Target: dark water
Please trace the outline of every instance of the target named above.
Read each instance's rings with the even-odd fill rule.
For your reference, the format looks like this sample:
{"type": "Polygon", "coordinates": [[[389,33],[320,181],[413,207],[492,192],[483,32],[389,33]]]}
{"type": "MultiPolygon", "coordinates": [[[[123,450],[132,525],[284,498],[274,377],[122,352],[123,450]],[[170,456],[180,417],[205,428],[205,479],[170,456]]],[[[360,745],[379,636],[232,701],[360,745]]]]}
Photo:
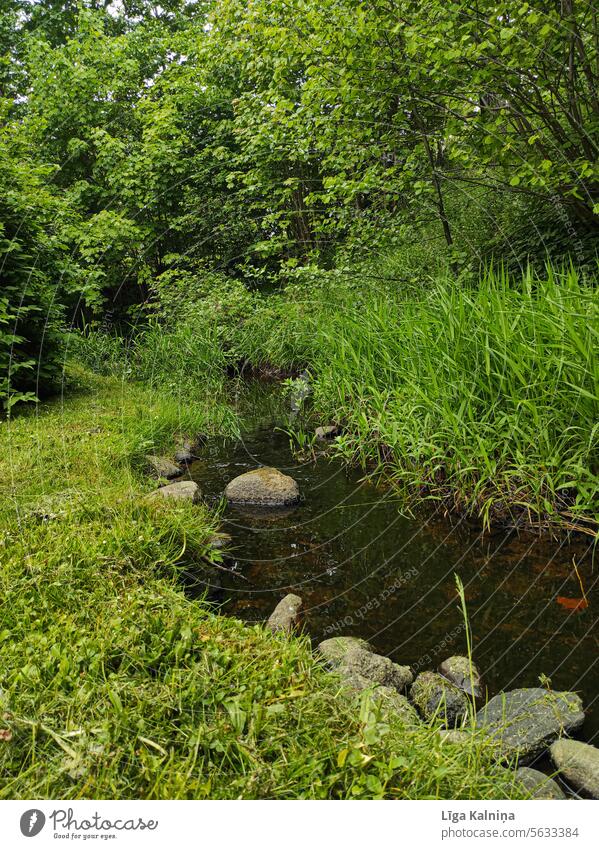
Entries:
{"type": "Polygon", "coordinates": [[[466,651],[466,635],[455,586],[455,573],[463,580],[473,638],[474,658],[483,673],[490,694],[520,686],[538,686],[540,674],[550,678],[553,688],[579,691],[588,712],[583,737],[599,742],[599,633],[596,626],[599,603],[598,573],[589,543],[563,544],[536,536],[511,533],[485,534],[461,522],[450,522],[434,511],[413,519],[403,515],[392,492],[363,479],[364,473],[327,458],[304,464],[293,459],[287,435],[276,428],[286,425],[290,409],[280,389],[258,386],[244,390],[239,400],[242,410],[250,408],[241,442],[212,440],[189,471],[206,496],[219,500],[229,479],[260,465],[272,465],[297,479],[304,500],[297,508],[266,512],[234,507],[225,508],[223,529],[233,537],[230,565],[238,575],[221,574],[225,590],[225,611],[250,622],[265,620],[285,593],[296,592],[304,600],[305,628],[315,642],[327,636],[348,634],[368,638],[380,652],[417,669],[434,669],[445,657],[466,651]],[[582,600],[581,581],[588,606],[582,600]]]}

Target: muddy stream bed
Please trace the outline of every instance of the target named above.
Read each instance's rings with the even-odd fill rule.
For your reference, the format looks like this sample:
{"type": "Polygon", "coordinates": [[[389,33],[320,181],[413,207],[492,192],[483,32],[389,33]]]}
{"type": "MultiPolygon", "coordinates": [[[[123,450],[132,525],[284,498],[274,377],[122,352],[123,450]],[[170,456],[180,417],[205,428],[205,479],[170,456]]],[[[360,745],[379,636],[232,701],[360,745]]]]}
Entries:
{"type": "Polygon", "coordinates": [[[596,627],[599,600],[598,569],[589,540],[565,543],[536,535],[502,531],[489,534],[458,520],[447,521],[434,506],[414,517],[405,516],[392,490],[364,479],[364,472],[328,458],[303,463],[294,458],[285,429],[294,415],[286,395],[277,384],[256,382],[242,387],[237,399],[244,427],[240,441],[210,439],[188,471],[208,500],[220,501],[225,485],[234,477],[261,465],[273,466],[298,480],[303,500],[297,507],[268,511],[230,506],[224,509],[222,529],[233,538],[227,562],[230,573],[221,572],[223,611],[249,622],[265,621],[279,600],[290,591],[303,597],[305,629],[315,643],[332,635],[355,635],[369,640],[379,652],[416,670],[435,669],[446,656],[466,653],[466,636],[455,586],[456,572],[464,583],[473,638],[474,656],[490,695],[516,687],[539,686],[539,675],[547,676],[553,688],[578,691],[587,712],[582,738],[599,745],[599,634],[596,627]]]}

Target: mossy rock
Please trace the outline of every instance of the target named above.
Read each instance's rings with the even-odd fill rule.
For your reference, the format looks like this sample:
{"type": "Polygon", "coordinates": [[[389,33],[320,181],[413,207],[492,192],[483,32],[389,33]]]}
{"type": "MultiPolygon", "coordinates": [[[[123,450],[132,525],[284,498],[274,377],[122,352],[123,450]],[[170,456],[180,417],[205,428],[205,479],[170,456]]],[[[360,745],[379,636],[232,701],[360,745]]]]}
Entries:
{"type": "Polygon", "coordinates": [[[482,688],[480,672],[468,657],[455,655],[448,658],[441,663],[438,668],[438,672],[444,677],[452,683],[468,694],[478,698],[481,694],[482,688]]]}
{"type": "Polygon", "coordinates": [[[390,687],[397,692],[405,691],[414,678],[409,667],[398,665],[386,657],[375,653],[370,645],[366,642],[357,638],[347,637],[338,637],[325,641],[319,645],[318,649],[321,655],[328,661],[329,665],[345,677],[359,676],[369,681],[386,687],[390,687]]]}
{"type": "Polygon", "coordinates": [[[301,597],[294,594],[288,594],[278,603],[268,620],[267,627],[274,633],[292,633],[299,626],[301,615],[301,611],[303,604],[301,597]]]}
{"type": "Polygon", "coordinates": [[[147,455],[145,458],[149,472],[155,477],[160,478],[164,478],[168,480],[175,478],[181,475],[181,468],[175,464],[171,460],[155,455],[147,455]]]}
{"type": "Polygon", "coordinates": [[[528,767],[521,767],[516,771],[515,776],[517,780],[521,783],[530,795],[531,799],[546,800],[563,800],[567,798],[557,783],[542,772],[528,767]]]}
{"type": "Polygon", "coordinates": [[[371,690],[372,700],[380,710],[382,714],[391,714],[400,718],[403,724],[414,726],[420,723],[419,715],[407,698],[392,687],[379,685],[359,674],[355,673],[342,678],[342,691],[354,699],[367,689],[371,690]]]}
{"type": "Polygon", "coordinates": [[[448,727],[453,727],[458,724],[465,715],[468,708],[468,699],[464,692],[437,673],[428,671],[419,674],[413,684],[410,691],[410,697],[422,716],[428,720],[438,718],[448,727]]]}
{"type": "Polygon", "coordinates": [[[581,699],[574,693],[549,691],[541,688],[523,688],[499,694],[492,699],[477,713],[476,724],[495,742],[497,759],[510,760],[517,758],[520,763],[529,762],[545,751],[557,738],[574,731],[582,725],[584,718],[581,699]]]}
{"type": "Polygon", "coordinates": [[[188,502],[195,503],[199,502],[201,493],[197,484],[192,481],[180,481],[161,487],[149,494],[148,498],[154,501],[169,500],[181,502],[188,502]]]}

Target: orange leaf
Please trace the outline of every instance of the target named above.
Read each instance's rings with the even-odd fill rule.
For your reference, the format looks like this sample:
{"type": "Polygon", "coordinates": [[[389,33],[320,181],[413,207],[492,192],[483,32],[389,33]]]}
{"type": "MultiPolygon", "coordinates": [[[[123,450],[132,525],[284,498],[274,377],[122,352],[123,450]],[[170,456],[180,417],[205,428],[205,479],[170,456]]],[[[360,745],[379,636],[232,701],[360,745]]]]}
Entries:
{"type": "Polygon", "coordinates": [[[557,596],[557,603],[567,610],[580,611],[588,607],[588,601],[584,598],[570,598],[561,596],[557,596]]]}

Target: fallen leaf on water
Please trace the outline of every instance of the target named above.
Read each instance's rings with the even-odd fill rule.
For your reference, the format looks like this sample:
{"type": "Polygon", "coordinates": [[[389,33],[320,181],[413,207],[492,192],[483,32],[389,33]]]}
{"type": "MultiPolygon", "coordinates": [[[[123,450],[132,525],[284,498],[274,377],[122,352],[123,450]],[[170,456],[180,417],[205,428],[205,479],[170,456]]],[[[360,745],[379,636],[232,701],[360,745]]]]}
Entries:
{"type": "Polygon", "coordinates": [[[557,596],[557,603],[567,610],[578,611],[588,608],[588,601],[584,598],[570,598],[561,596],[557,596]]]}

